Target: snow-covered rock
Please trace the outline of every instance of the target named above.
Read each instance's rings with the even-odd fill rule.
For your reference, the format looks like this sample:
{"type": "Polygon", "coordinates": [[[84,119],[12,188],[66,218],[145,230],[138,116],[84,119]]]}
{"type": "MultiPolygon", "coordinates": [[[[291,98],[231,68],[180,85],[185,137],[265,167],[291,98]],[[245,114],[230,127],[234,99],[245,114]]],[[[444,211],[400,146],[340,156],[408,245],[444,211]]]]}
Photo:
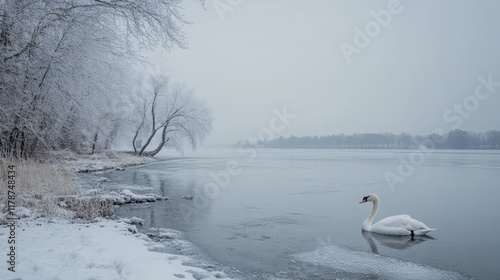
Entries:
{"type": "Polygon", "coordinates": [[[96,182],[108,182],[109,180],[109,179],[105,177],[101,177],[97,179],[96,182]]]}
{"type": "Polygon", "coordinates": [[[32,215],[32,211],[30,209],[23,207],[16,207],[14,211],[14,215],[19,218],[26,218],[31,216],[32,215]]]}
{"type": "Polygon", "coordinates": [[[130,218],[125,218],[119,219],[122,221],[128,224],[135,225],[143,225],[145,221],[146,220],[137,217],[134,217],[130,218]]]}
{"type": "Polygon", "coordinates": [[[136,194],[128,189],[124,189],[119,193],[113,191],[106,194],[102,194],[101,197],[103,200],[107,200],[113,202],[113,204],[118,205],[135,203],[155,202],[161,200],[168,200],[168,198],[164,197],[154,194],[148,194],[144,195],[136,194]]]}
{"type": "Polygon", "coordinates": [[[127,189],[124,190],[122,190],[121,194],[126,197],[127,197],[134,203],[155,202],[157,201],[157,198],[153,196],[149,195],[142,195],[136,194],[131,191],[127,189]]]}
{"type": "Polygon", "coordinates": [[[135,225],[129,225],[125,227],[127,228],[126,229],[133,234],[135,234],[139,232],[139,231],[135,225]]]}

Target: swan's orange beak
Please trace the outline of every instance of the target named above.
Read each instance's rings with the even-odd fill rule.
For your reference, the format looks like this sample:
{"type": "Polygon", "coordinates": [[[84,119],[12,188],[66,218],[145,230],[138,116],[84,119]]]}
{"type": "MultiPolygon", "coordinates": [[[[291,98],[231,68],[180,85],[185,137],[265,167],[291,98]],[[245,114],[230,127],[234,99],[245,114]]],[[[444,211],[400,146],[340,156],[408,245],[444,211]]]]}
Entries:
{"type": "Polygon", "coordinates": [[[363,200],[358,203],[361,204],[368,202],[365,200],[363,200]]]}

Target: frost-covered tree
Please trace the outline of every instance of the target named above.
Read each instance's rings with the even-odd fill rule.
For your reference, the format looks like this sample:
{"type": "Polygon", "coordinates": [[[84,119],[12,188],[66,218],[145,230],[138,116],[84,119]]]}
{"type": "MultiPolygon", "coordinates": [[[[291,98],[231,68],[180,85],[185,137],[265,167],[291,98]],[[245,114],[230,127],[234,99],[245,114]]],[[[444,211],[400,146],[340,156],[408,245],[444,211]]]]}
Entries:
{"type": "Polygon", "coordinates": [[[128,82],[130,65],[141,60],[140,51],[144,48],[159,46],[169,49],[175,46],[185,47],[185,38],[181,30],[185,22],[178,10],[179,0],[0,0],[0,155],[20,157],[35,156],[53,149],[90,150],[98,145],[109,146],[120,125],[115,112],[110,112],[110,104],[117,104],[116,100],[131,88],[128,82]]]}
{"type": "Polygon", "coordinates": [[[185,142],[188,142],[193,149],[210,133],[212,126],[212,116],[211,111],[204,101],[196,98],[192,91],[179,84],[171,84],[166,76],[159,75],[149,77],[148,82],[138,90],[137,97],[133,102],[136,106],[134,120],[134,135],[132,141],[134,152],[139,155],[146,155],[153,156],[160,152],[162,148],[169,146],[181,150],[185,142]],[[153,144],[153,149],[146,151],[153,144]],[[140,138],[141,146],[137,145],[140,138]]]}

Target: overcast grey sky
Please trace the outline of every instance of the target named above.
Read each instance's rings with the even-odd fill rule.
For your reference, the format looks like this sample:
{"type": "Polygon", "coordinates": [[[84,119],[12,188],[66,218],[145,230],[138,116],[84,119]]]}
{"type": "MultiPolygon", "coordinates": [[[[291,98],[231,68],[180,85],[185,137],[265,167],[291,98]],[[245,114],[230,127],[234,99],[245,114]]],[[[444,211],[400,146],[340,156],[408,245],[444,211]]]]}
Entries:
{"type": "Polygon", "coordinates": [[[481,99],[473,96],[479,84],[478,76],[500,82],[500,1],[474,1],[464,0],[430,1],[388,0],[364,1],[342,0],[333,1],[323,0],[304,1],[290,0],[206,0],[204,9],[195,1],[185,0],[183,4],[185,18],[192,23],[183,29],[189,38],[189,50],[178,49],[152,56],[157,69],[195,89],[197,95],[205,98],[214,111],[214,128],[206,144],[231,143],[254,136],[269,125],[274,109],[281,111],[283,107],[296,116],[278,135],[318,135],[363,132],[408,132],[416,134],[430,134],[436,127],[447,131],[453,128],[477,131],[500,129],[500,86],[489,86],[495,91],[488,95],[487,85],[480,88],[481,99]],[[465,102],[469,105],[460,113],[453,106],[465,102]],[[349,50],[354,52],[350,55],[343,54],[347,45],[349,50]],[[363,41],[363,36],[368,36],[369,42],[363,41]]]}

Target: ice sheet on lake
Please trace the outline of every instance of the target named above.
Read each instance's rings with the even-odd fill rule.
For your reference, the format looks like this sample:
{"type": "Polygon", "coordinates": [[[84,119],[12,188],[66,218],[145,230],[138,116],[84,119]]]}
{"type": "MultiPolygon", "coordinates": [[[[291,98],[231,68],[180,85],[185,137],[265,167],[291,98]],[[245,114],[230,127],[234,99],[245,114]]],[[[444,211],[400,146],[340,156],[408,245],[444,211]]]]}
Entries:
{"type": "Polygon", "coordinates": [[[294,255],[294,259],[314,265],[328,267],[338,271],[350,274],[363,274],[369,276],[375,276],[375,279],[438,279],[443,280],[468,279],[467,277],[455,272],[444,270],[429,266],[406,261],[370,253],[358,251],[337,245],[331,244],[312,251],[294,255]]]}

